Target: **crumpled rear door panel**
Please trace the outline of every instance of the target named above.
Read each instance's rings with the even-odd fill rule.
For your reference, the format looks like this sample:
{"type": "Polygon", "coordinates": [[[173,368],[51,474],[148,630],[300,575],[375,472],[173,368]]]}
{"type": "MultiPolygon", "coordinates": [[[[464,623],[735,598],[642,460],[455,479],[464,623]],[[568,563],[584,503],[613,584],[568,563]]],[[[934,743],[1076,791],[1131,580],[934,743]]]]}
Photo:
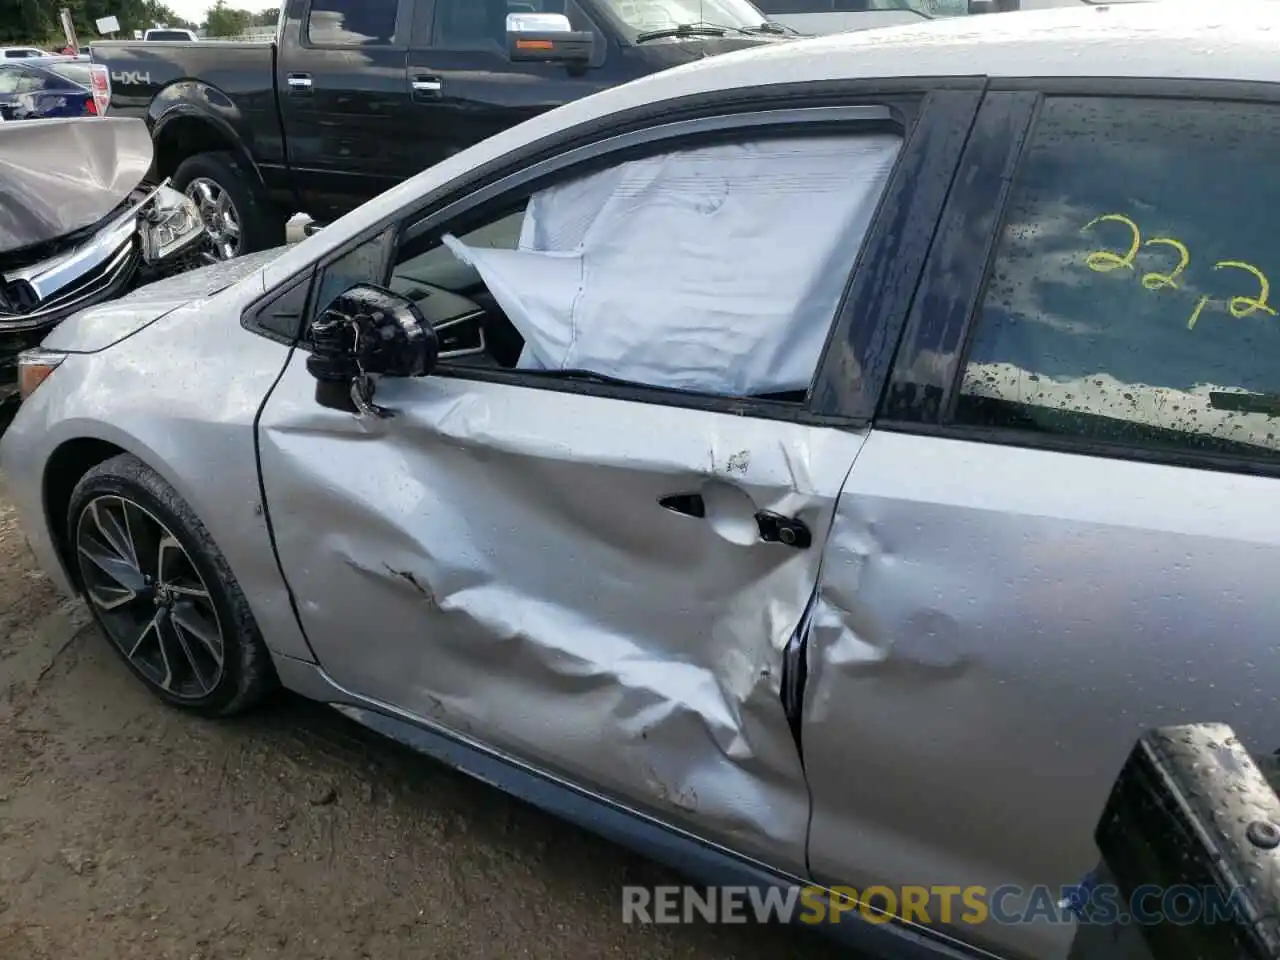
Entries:
{"type": "MultiPolygon", "coordinates": [[[[1274,678],[1280,666],[1274,623],[1275,570],[1280,562],[1280,516],[1274,479],[875,430],[870,434],[842,495],[826,550],[820,595],[811,632],[803,736],[814,806],[810,856],[815,878],[838,883],[985,886],[990,894],[1002,885],[1074,885],[1097,860],[1091,833],[1117,774],[1141,730],[1210,718],[1231,724],[1246,742],[1280,745],[1274,678]]],[[[1071,924],[958,924],[954,932],[1003,953],[1048,957],[1065,955],[1071,924]]],[[[1027,902],[1012,894],[1002,906],[1012,912],[1027,902]]],[[[965,912],[957,896],[953,918],[965,912]]]]}
{"type": "Polygon", "coordinates": [[[381,383],[377,399],[398,414],[382,422],[318,407],[302,356],[297,356],[260,419],[262,468],[277,546],[311,644],[329,675],[347,689],[496,747],[511,756],[785,869],[802,873],[809,806],[803,771],[781,696],[784,653],[816,586],[819,559],[837,495],[862,442],[862,435],[833,429],[443,377],[381,383]],[[749,496],[755,508],[802,519],[814,537],[808,550],[756,541],[732,499],[749,496]],[[696,518],[662,508],[660,498],[706,492],[708,517],[696,518]]]}

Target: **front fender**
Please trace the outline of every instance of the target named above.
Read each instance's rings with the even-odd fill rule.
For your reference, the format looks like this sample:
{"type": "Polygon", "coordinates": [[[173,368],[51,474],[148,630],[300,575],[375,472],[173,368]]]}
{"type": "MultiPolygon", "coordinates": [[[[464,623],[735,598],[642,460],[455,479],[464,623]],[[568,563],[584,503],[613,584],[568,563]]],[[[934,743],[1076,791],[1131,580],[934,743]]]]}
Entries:
{"type": "MultiPolygon", "coordinates": [[[[60,453],[67,444],[90,444],[109,457],[109,446],[137,456],[175,489],[200,519],[234,573],[268,645],[276,653],[310,660],[311,654],[294,615],[286,585],[277,566],[261,496],[253,427],[259,407],[286,361],[290,348],[243,331],[239,324],[240,312],[261,290],[260,284],[216,302],[175,310],[112,347],[93,354],[73,354],[25,400],[0,442],[0,464],[11,499],[41,565],[66,587],[71,585],[58,544],[64,522],[62,502],[51,502],[49,478],[68,461],[60,453]]],[[[64,472],[62,486],[68,490],[74,478],[64,472]]],[[[87,465],[81,458],[74,473],[87,465]]]]}

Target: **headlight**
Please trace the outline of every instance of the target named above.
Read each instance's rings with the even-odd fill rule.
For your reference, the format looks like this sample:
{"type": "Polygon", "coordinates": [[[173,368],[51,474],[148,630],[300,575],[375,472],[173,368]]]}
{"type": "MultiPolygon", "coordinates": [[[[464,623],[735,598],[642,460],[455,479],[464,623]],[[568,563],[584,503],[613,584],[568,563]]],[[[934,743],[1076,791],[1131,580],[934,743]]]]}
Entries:
{"type": "Polygon", "coordinates": [[[18,356],[18,381],[20,400],[25,401],[45,379],[54,372],[66,358],[68,354],[48,351],[38,347],[23,351],[18,356]]]}
{"type": "Polygon", "coordinates": [[[192,199],[171,187],[165,185],[160,187],[148,208],[139,220],[144,259],[149,263],[155,263],[169,258],[191,247],[205,235],[205,228],[196,205],[192,199]]]}

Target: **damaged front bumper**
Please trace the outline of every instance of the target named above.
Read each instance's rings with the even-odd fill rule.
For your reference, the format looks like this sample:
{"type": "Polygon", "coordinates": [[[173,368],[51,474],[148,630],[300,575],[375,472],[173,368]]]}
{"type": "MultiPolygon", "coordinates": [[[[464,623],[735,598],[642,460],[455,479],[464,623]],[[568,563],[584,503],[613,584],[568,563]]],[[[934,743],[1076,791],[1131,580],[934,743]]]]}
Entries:
{"type": "Polygon", "coordinates": [[[38,345],[53,328],[75,312],[122,295],[135,287],[197,265],[195,251],[206,230],[193,203],[183,194],[164,184],[136,192],[125,205],[102,223],[55,242],[0,256],[0,402],[11,398],[18,390],[18,354],[38,345]]]}

